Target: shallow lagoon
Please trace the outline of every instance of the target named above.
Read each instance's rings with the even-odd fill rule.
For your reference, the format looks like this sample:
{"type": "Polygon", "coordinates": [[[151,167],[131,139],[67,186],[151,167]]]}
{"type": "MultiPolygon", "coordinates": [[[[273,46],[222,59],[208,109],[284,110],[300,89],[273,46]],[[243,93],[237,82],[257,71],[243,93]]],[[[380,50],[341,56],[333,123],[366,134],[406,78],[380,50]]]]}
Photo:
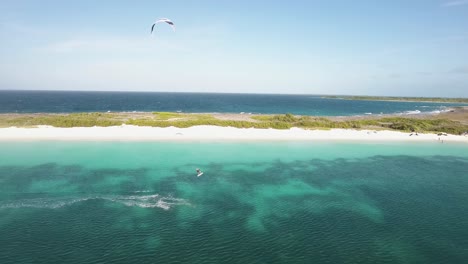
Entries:
{"type": "Polygon", "coordinates": [[[195,142],[187,143],[135,142],[4,142],[0,144],[0,240],[0,263],[49,263],[53,262],[80,263],[116,262],[139,263],[357,263],[460,263],[467,259],[466,242],[468,235],[468,149],[466,144],[412,143],[343,143],[279,142],[248,143],[195,142]],[[196,177],[197,166],[204,171],[204,176],[196,177]]]}

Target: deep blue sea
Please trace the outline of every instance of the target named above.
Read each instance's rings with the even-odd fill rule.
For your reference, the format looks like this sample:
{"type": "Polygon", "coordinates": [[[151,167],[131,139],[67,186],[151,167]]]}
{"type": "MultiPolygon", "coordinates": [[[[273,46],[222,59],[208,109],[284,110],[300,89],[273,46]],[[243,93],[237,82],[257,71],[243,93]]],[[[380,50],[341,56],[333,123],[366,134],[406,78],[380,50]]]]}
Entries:
{"type": "Polygon", "coordinates": [[[289,113],[301,115],[340,116],[379,114],[412,113],[442,111],[452,106],[459,106],[464,104],[442,103],[370,101],[333,99],[329,99],[316,95],[284,95],[262,94],[233,94],[211,93],[173,93],[151,92],[109,92],[31,91],[0,91],[0,113],[61,113],[84,112],[105,112],[109,111],[116,112],[146,112],[157,111],[203,113],[235,113],[270,114],[280,114],[289,113]]]}

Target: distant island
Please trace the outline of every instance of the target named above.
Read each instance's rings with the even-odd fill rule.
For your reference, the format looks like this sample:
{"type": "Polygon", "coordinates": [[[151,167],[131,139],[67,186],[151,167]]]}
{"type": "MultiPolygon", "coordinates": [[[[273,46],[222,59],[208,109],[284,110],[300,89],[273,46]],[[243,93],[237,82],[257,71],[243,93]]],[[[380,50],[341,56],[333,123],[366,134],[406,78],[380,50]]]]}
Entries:
{"type": "Polygon", "coordinates": [[[336,99],[351,100],[358,100],[381,101],[389,101],[412,102],[424,102],[445,103],[468,103],[468,98],[451,98],[429,97],[398,97],[376,96],[322,96],[322,98],[336,99]]]}

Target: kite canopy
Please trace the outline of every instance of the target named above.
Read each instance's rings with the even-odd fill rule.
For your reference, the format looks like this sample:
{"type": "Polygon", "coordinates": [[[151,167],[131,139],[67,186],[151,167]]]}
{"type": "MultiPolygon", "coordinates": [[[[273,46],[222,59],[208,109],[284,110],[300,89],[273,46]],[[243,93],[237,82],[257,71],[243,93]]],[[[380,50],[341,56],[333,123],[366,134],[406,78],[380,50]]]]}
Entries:
{"type": "Polygon", "coordinates": [[[170,25],[174,31],[175,33],[175,28],[174,24],[170,19],[166,18],[162,18],[158,19],[152,26],[151,29],[151,34],[152,34],[156,24],[164,22],[170,25]]]}

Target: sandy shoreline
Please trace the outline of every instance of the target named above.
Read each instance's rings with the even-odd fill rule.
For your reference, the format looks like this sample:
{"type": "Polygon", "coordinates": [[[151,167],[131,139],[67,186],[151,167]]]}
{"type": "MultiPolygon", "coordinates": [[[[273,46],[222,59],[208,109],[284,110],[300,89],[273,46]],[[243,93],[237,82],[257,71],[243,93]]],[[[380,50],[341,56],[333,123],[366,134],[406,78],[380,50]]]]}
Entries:
{"type": "Polygon", "coordinates": [[[197,126],[186,128],[169,127],[165,128],[122,125],[123,126],[105,127],[84,127],[62,128],[47,126],[40,126],[36,128],[20,128],[14,127],[4,128],[0,128],[0,141],[114,141],[223,141],[227,140],[238,141],[348,141],[395,141],[416,142],[414,141],[453,142],[468,143],[468,136],[458,136],[454,135],[438,136],[435,134],[422,134],[416,135],[409,133],[394,131],[355,130],[349,129],[315,130],[307,130],[299,128],[292,128],[287,130],[269,129],[241,128],[210,126],[197,126]]]}

